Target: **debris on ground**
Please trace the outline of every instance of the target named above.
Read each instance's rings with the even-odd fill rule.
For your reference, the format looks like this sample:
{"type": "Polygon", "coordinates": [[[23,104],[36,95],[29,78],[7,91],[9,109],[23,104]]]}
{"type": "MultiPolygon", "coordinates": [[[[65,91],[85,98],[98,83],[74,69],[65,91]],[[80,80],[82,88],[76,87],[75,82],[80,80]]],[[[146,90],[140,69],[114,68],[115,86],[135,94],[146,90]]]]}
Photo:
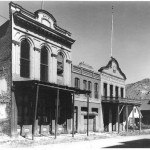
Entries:
{"type": "Polygon", "coordinates": [[[86,134],[80,134],[76,133],[73,138],[71,134],[62,134],[57,136],[57,139],[53,138],[55,137],[51,135],[47,136],[41,135],[43,136],[36,136],[33,141],[32,138],[32,136],[29,136],[25,138],[21,136],[16,137],[12,137],[12,138],[6,135],[4,135],[0,136],[0,146],[15,147],[28,147],[40,145],[56,144],[61,143],[77,142],[80,141],[88,141],[100,139],[116,137],[123,136],[135,136],[145,134],[150,134],[150,130],[143,130],[139,132],[139,130],[134,130],[136,131],[130,130],[127,132],[119,132],[121,133],[115,132],[110,132],[112,133],[106,132],[90,132],[88,137],[86,134]]]}

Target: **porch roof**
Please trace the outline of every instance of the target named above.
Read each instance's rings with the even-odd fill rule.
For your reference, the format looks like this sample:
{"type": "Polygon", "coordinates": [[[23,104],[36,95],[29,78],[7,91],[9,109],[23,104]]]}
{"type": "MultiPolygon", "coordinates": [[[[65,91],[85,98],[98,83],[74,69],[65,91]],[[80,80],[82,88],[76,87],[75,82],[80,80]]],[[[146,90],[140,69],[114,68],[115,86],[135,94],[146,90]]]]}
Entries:
{"type": "Polygon", "coordinates": [[[71,87],[63,85],[53,83],[47,82],[36,80],[26,80],[24,81],[13,81],[14,85],[14,89],[16,87],[27,87],[25,86],[31,87],[36,85],[48,87],[50,88],[64,90],[72,93],[79,94],[88,94],[92,92],[88,90],[83,90],[73,87],[71,87]]]}
{"type": "Polygon", "coordinates": [[[141,100],[137,99],[123,98],[117,97],[119,98],[113,97],[106,97],[102,96],[102,103],[115,103],[127,105],[131,105],[140,106],[141,104],[141,100]]]}

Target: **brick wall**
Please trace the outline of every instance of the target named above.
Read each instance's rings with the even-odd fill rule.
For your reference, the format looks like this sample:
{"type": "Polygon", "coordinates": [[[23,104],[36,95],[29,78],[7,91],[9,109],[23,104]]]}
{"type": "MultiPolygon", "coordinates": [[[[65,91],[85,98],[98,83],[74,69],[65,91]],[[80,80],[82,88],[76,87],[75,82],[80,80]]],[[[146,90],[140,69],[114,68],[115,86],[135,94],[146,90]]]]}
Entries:
{"type": "Polygon", "coordinates": [[[1,133],[10,135],[11,131],[11,113],[12,115],[11,108],[11,71],[11,58],[12,40],[12,34],[11,21],[8,20],[8,21],[3,24],[0,28],[0,135],[1,133]]]}

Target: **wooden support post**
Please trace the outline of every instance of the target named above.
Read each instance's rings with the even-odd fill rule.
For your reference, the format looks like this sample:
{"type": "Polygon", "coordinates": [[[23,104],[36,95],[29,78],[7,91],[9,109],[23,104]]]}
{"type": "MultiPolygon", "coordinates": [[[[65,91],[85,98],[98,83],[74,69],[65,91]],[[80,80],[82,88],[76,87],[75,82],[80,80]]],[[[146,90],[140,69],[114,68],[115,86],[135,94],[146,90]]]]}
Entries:
{"type": "Polygon", "coordinates": [[[72,137],[74,137],[74,91],[72,97],[73,98],[72,103],[73,103],[72,106],[72,137]]]}
{"type": "Polygon", "coordinates": [[[36,121],[37,109],[38,102],[39,90],[39,85],[37,85],[36,93],[36,97],[35,104],[34,114],[33,119],[34,117],[33,123],[33,127],[32,140],[34,140],[35,132],[36,121]]]}
{"type": "Polygon", "coordinates": [[[137,107],[136,107],[138,111],[139,115],[139,132],[141,132],[141,112],[139,108],[137,107]]]}
{"type": "Polygon", "coordinates": [[[89,92],[87,95],[87,136],[89,136],[89,92]]]}
{"type": "Polygon", "coordinates": [[[120,109],[120,105],[118,103],[118,134],[120,131],[120,113],[119,115],[120,109]]]}
{"type": "Polygon", "coordinates": [[[133,123],[133,132],[135,129],[134,125],[135,123],[134,112],[135,112],[134,107],[133,105],[132,115],[133,123]]]}
{"type": "Polygon", "coordinates": [[[109,120],[108,131],[110,132],[114,131],[112,129],[112,106],[110,106],[109,109],[109,120]]]}
{"type": "Polygon", "coordinates": [[[59,89],[57,89],[57,93],[56,106],[55,113],[56,111],[55,122],[55,140],[57,137],[57,131],[58,117],[58,112],[59,98],[59,89]]]}
{"type": "Polygon", "coordinates": [[[11,119],[11,136],[13,136],[17,135],[17,121],[18,123],[17,119],[18,121],[17,107],[15,96],[14,89],[12,91],[12,104],[11,102],[12,106],[11,104],[12,108],[11,106],[12,111],[11,116],[12,114],[11,119]]]}
{"type": "Polygon", "coordinates": [[[128,132],[128,105],[126,105],[126,132],[128,132]]]}
{"type": "Polygon", "coordinates": [[[119,113],[120,115],[123,110],[124,106],[124,105],[123,105],[119,113]]]}
{"type": "Polygon", "coordinates": [[[141,117],[141,111],[139,109],[139,130],[141,133],[141,123],[142,117],[141,119],[142,115],[141,117]]]}
{"type": "Polygon", "coordinates": [[[50,122],[49,125],[49,133],[51,133],[52,129],[52,118],[51,114],[52,116],[51,112],[52,114],[51,105],[51,99],[49,99],[49,104],[50,104],[49,108],[50,112],[49,117],[50,122]]]}

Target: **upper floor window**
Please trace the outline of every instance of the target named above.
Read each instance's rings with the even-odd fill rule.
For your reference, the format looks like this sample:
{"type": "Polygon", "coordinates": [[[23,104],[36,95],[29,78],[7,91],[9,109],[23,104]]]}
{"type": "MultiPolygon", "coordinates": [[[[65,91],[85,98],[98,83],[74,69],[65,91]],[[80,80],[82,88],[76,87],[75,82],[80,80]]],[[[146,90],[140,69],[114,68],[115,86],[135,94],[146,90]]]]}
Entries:
{"type": "Polygon", "coordinates": [[[121,98],[125,97],[124,96],[124,88],[121,88],[121,98]]]}
{"type": "Polygon", "coordinates": [[[40,80],[43,81],[48,81],[48,51],[45,46],[44,47],[43,46],[41,50],[41,54],[40,69],[40,80]]]}
{"type": "Polygon", "coordinates": [[[21,46],[20,61],[20,76],[23,77],[29,78],[30,74],[30,45],[27,39],[25,39],[21,42],[21,46]]]}
{"type": "Polygon", "coordinates": [[[63,76],[64,68],[64,59],[62,53],[58,53],[57,60],[57,75],[59,76],[63,76]]]}
{"type": "MultiPolygon", "coordinates": [[[[85,80],[83,80],[83,90],[87,90],[87,81],[85,80]]],[[[86,94],[85,95],[86,97],[86,94]]]]}
{"type": "Polygon", "coordinates": [[[110,85],[110,96],[112,99],[113,95],[113,85],[110,85]]]}
{"type": "Polygon", "coordinates": [[[95,83],[94,86],[94,96],[97,100],[98,98],[98,83],[95,83]]]}
{"type": "Polygon", "coordinates": [[[79,78],[75,78],[75,88],[80,88],[80,79],[79,78]]]}
{"type": "Polygon", "coordinates": [[[88,90],[91,91],[90,95],[88,96],[91,97],[92,97],[92,84],[91,81],[88,81],[88,90]]]}
{"type": "Polygon", "coordinates": [[[107,97],[107,83],[104,83],[103,86],[104,93],[104,97],[107,97]]]}
{"type": "Polygon", "coordinates": [[[87,90],[87,81],[85,80],[83,80],[83,90],[87,90]]]}
{"type": "Polygon", "coordinates": [[[115,97],[118,98],[118,87],[116,85],[115,90],[115,97]]]}

